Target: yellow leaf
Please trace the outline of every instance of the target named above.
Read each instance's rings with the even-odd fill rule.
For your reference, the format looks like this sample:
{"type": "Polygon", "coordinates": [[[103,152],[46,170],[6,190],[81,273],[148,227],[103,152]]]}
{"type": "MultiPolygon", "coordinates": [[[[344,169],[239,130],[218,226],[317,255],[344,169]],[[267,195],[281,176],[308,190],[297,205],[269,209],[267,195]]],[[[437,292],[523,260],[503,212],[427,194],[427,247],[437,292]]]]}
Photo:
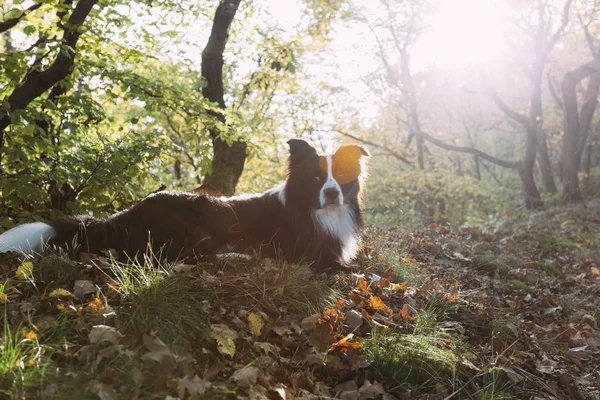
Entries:
{"type": "Polygon", "coordinates": [[[67,296],[75,297],[72,293],[64,289],[60,288],[58,289],[56,289],[49,294],[49,297],[54,297],[52,298],[59,297],[69,297],[67,296]]]}
{"type": "Polygon", "coordinates": [[[6,294],[2,292],[0,292],[0,303],[4,303],[8,302],[8,299],[6,294]]]}
{"type": "Polygon", "coordinates": [[[262,328],[264,327],[264,321],[261,315],[257,314],[258,313],[251,312],[248,316],[248,322],[250,330],[253,336],[257,337],[260,336],[262,328]]]}
{"type": "Polygon", "coordinates": [[[219,352],[225,355],[229,355],[232,359],[234,356],[236,351],[234,339],[238,339],[238,334],[226,325],[222,324],[211,324],[212,337],[217,341],[217,348],[219,352]]]}
{"type": "Polygon", "coordinates": [[[16,274],[17,279],[23,279],[21,280],[27,279],[32,277],[33,273],[33,263],[31,262],[24,262],[24,263],[20,265],[17,269],[16,274]]]}
{"type": "Polygon", "coordinates": [[[379,297],[375,296],[370,296],[369,304],[367,305],[372,308],[379,311],[387,313],[391,313],[391,311],[389,308],[379,297]]]}
{"type": "Polygon", "coordinates": [[[390,283],[390,289],[394,291],[406,291],[407,289],[407,281],[402,282],[404,283],[398,284],[394,283],[390,283]]]}
{"type": "Polygon", "coordinates": [[[228,338],[216,338],[218,351],[224,355],[228,355],[232,358],[234,357],[236,349],[235,348],[235,343],[232,339],[228,338]]]}
{"type": "Polygon", "coordinates": [[[22,328],[21,332],[23,337],[26,339],[31,340],[33,340],[37,338],[37,336],[34,331],[28,331],[24,328],[22,328]]]}
{"type": "Polygon", "coordinates": [[[600,275],[600,270],[596,267],[591,267],[591,271],[592,275],[600,275]]]}

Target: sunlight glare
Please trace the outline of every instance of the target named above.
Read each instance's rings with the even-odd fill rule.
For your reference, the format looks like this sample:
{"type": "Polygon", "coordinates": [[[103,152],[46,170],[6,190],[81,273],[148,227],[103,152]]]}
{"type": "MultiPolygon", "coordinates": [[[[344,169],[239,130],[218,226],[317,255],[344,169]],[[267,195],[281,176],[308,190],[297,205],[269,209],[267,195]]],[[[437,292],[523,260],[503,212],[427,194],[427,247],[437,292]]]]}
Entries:
{"type": "Polygon", "coordinates": [[[484,66],[500,59],[505,48],[504,31],[507,27],[510,14],[510,10],[507,4],[501,0],[440,0],[437,10],[431,20],[431,30],[420,39],[415,47],[414,60],[417,67],[434,64],[441,68],[460,69],[475,66],[484,66]]]}

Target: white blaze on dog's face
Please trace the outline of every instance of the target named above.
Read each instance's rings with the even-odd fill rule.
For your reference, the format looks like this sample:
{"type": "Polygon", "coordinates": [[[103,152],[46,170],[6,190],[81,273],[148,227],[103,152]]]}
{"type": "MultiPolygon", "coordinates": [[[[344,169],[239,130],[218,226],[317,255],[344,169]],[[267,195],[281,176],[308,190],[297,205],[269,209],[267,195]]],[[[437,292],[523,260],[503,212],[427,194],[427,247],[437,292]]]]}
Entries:
{"type": "Polygon", "coordinates": [[[320,191],[319,199],[321,207],[332,207],[341,206],[343,203],[343,194],[340,186],[333,175],[333,158],[330,154],[326,156],[321,156],[321,159],[325,159],[326,179],[320,191]]]}
{"type": "Polygon", "coordinates": [[[354,145],[341,146],[334,154],[324,155],[319,155],[314,147],[310,146],[307,142],[299,139],[293,139],[287,142],[290,146],[289,173],[285,188],[279,189],[280,199],[284,205],[293,203],[313,209],[323,209],[332,210],[337,209],[349,202],[355,202],[358,196],[360,188],[360,177],[366,173],[366,160],[368,156],[368,152],[360,146],[354,145]]]}
{"type": "Polygon", "coordinates": [[[325,178],[325,182],[321,188],[319,198],[321,207],[334,207],[344,205],[344,195],[352,194],[356,194],[353,189],[353,183],[357,184],[360,177],[365,171],[366,166],[363,161],[369,155],[362,147],[354,145],[341,146],[333,155],[320,156],[319,163],[319,167],[325,178]]]}

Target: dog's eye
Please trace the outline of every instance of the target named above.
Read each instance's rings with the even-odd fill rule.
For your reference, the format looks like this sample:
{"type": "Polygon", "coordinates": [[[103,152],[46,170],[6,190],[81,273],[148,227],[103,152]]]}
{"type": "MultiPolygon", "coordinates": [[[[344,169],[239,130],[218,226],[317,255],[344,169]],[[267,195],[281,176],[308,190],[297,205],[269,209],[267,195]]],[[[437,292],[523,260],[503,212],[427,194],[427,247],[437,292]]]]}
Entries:
{"type": "Polygon", "coordinates": [[[315,176],[314,175],[313,180],[315,183],[319,183],[321,180],[320,176],[315,176]]]}

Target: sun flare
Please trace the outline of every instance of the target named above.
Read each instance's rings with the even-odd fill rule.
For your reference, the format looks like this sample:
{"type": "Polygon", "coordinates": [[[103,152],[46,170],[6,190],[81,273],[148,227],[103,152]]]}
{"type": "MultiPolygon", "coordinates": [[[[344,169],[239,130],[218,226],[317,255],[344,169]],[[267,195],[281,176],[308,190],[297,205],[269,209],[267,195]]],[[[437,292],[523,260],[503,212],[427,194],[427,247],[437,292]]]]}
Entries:
{"type": "Polygon", "coordinates": [[[500,58],[505,45],[504,35],[510,10],[502,0],[442,0],[431,20],[431,30],[424,35],[415,49],[415,61],[426,64],[434,64],[444,68],[463,68],[476,65],[484,65],[500,58]]]}

